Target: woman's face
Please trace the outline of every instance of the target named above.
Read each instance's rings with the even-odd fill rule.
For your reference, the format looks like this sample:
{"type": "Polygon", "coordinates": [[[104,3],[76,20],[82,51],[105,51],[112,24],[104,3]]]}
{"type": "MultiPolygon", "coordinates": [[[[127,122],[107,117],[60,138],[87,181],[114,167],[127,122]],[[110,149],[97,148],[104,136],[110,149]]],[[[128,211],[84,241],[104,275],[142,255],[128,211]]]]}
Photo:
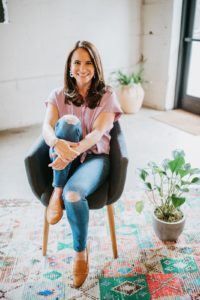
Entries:
{"type": "Polygon", "coordinates": [[[90,56],[86,49],[82,49],[84,48],[80,48],[75,51],[74,52],[71,59],[71,63],[70,70],[76,80],[76,83],[79,88],[86,87],[90,88],[89,87],[91,83],[93,76],[94,78],[95,69],[90,56]]]}

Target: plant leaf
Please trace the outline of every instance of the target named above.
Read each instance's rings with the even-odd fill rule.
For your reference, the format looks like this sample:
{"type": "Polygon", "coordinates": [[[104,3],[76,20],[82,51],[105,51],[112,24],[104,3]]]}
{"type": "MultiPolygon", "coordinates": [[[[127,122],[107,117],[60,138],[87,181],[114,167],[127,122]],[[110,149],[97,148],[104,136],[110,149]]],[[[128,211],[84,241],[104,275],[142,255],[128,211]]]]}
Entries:
{"type": "Polygon", "coordinates": [[[182,180],[181,183],[181,185],[190,185],[192,183],[190,181],[186,181],[182,180]]]}
{"type": "Polygon", "coordinates": [[[189,192],[189,189],[187,188],[179,188],[180,191],[185,192],[189,192]]]}
{"type": "Polygon", "coordinates": [[[140,175],[139,173],[140,178],[144,181],[146,180],[146,177],[150,174],[144,169],[140,169],[140,175]]]}
{"type": "Polygon", "coordinates": [[[186,187],[181,187],[183,186],[176,185],[176,189],[179,191],[184,192],[189,192],[189,189],[186,187]]]}
{"type": "Polygon", "coordinates": [[[152,186],[150,182],[145,182],[145,184],[150,191],[154,190],[153,189],[152,186]]]}
{"type": "Polygon", "coordinates": [[[157,185],[156,184],[156,189],[157,189],[160,195],[161,195],[161,187],[157,185]]]}
{"type": "Polygon", "coordinates": [[[190,169],[190,174],[192,175],[196,174],[200,174],[200,169],[196,168],[192,168],[194,169],[190,169]]]}
{"type": "Polygon", "coordinates": [[[183,157],[182,156],[178,156],[177,158],[168,162],[169,167],[172,173],[176,172],[177,173],[180,168],[185,164],[185,161],[183,157]]]}
{"type": "Polygon", "coordinates": [[[186,198],[182,197],[178,197],[174,195],[172,195],[171,200],[172,198],[172,202],[175,208],[179,207],[185,202],[186,198]]]}
{"type": "Polygon", "coordinates": [[[144,202],[140,200],[141,201],[137,201],[135,205],[135,208],[138,213],[141,213],[144,207],[144,202]]]}
{"type": "Polygon", "coordinates": [[[174,159],[179,158],[177,157],[182,157],[182,159],[185,155],[184,151],[180,149],[175,149],[177,150],[172,151],[172,155],[174,159]]]}
{"type": "Polygon", "coordinates": [[[165,171],[168,169],[169,169],[169,161],[171,160],[167,159],[164,159],[162,163],[162,165],[165,171]]]}
{"type": "Polygon", "coordinates": [[[191,168],[191,164],[190,163],[186,163],[184,166],[185,171],[186,170],[190,170],[191,168]]]}
{"type": "Polygon", "coordinates": [[[191,182],[192,184],[196,183],[194,184],[200,184],[200,178],[198,177],[194,177],[191,182]]]}
{"type": "Polygon", "coordinates": [[[183,169],[181,169],[177,171],[181,178],[185,177],[186,175],[190,174],[190,170],[188,169],[189,170],[185,169],[187,170],[183,169]]]}

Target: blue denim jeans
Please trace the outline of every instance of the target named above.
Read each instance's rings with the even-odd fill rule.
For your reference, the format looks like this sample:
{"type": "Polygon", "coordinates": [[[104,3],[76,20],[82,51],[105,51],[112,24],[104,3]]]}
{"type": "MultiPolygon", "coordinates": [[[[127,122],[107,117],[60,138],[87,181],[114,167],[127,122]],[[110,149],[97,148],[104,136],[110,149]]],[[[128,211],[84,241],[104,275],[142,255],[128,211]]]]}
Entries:
{"type": "MultiPolygon", "coordinates": [[[[87,197],[99,188],[104,183],[108,176],[110,166],[109,155],[105,154],[88,154],[82,164],[80,161],[80,156],[73,161],[63,170],[59,171],[53,170],[53,187],[63,187],[63,199],[66,211],[67,217],[71,227],[73,238],[73,246],[75,251],[83,251],[86,247],[88,231],[89,215],[89,208],[88,206],[87,197]],[[76,195],[76,202],[69,199],[70,192],[76,195]]],[[[75,124],[68,124],[67,121],[62,118],[57,121],[55,129],[55,133],[57,137],[73,142],[79,142],[82,138],[82,131],[80,121],[75,124]]]]}

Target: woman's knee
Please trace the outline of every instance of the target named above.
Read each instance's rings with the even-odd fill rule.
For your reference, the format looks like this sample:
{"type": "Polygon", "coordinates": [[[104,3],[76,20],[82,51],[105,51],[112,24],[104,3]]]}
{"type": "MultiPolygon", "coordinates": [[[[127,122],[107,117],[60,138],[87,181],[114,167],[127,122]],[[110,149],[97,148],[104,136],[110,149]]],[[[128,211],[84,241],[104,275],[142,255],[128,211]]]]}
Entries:
{"type": "Polygon", "coordinates": [[[72,115],[65,115],[59,119],[56,124],[55,129],[55,133],[57,137],[63,139],[76,142],[79,141],[82,136],[82,130],[80,121],[76,116],[72,115]]]}
{"type": "Polygon", "coordinates": [[[71,183],[69,182],[68,181],[63,190],[63,199],[68,202],[77,202],[81,200],[81,199],[85,197],[85,193],[83,189],[81,188],[79,184],[71,182],[71,183]]]}
{"type": "Polygon", "coordinates": [[[80,121],[75,115],[68,114],[66,115],[65,115],[59,119],[62,120],[68,124],[75,125],[81,122],[80,121]]]}
{"type": "Polygon", "coordinates": [[[66,191],[65,193],[65,197],[64,197],[67,201],[72,202],[76,202],[80,201],[81,197],[81,196],[78,192],[70,191],[66,191]]]}

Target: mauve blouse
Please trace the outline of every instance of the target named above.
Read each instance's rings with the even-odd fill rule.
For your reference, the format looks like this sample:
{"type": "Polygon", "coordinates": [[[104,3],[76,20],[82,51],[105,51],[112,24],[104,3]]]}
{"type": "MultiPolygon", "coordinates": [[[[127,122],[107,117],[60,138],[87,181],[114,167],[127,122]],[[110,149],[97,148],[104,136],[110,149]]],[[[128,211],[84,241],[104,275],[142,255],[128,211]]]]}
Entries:
{"type": "MultiPolygon", "coordinates": [[[[115,93],[108,91],[103,95],[99,106],[93,109],[91,109],[84,104],[80,106],[76,106],[72,104],[65,104],[64,101],[65,97],[64,96],[64,92],[63,88],[58,88],[53,90],[45,102],[45,104],[50,103],[56,106],[58,110],[60,119],[63,115],[70,114],[74,115],[78,117],[81,123],[83,132],[83,138],[92,131],[93,125],[95,121],[101,112],[111,112],[115,113],[115,122],[121,116],[122,112],[118,101],[115,93]]],[[[110,138],[111,138],[109,133],[113,126],[102,136],[100,141],[90,149],[83,156],[90,152],[98,154],[102,153],[109,154],[110,146],[110,138]]]]}

